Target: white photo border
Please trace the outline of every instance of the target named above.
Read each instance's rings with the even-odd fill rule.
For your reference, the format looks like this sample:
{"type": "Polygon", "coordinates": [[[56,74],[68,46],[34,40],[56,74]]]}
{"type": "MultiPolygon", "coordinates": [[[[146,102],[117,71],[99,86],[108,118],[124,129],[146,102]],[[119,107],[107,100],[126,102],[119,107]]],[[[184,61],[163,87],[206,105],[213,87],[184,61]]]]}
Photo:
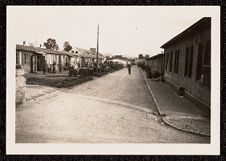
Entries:
{"type": "MultiPolygon", "coordinates": [[[[220,52],[220,6],[119,6],[124,8],[131,7],[136,7],[141,10],[144,7],[150,7],[151,10],[159,10],[159,16],[165,16],[168,14],[180,16],[179,12],[185,12],[189,13],[189,16],[200,17],[211,17],[211,64],[211,138],[210,144],[165,144],[161,143],[157,144],[48,144],[33,144],[25,143],[27,144],[15,143],[15,114],[16,110],[15,105],[15,91],[16,87],[15,78],[15,66],[16,62],[15,57],[16,45],[13,35],[14,28],[16,27],[16,23],[13,19],[13,14],[16,10],[17,7],[44,7],[42,6],[7,6],[7,45],[6,52],[7,56],[6,62],[7,71],[6,116],[6,154],[32,154],[36,155],[40,154],[44,155],[55,154],[61,155],[82,154],[95,155],[93,154],[104,155],[108,154],[131,155],[202,155],[220,155],[220,52]]],[[[120,7],[118,6],[44,6],[49,8],[56,7],[61,11],[69,7],[120,7]]]]}

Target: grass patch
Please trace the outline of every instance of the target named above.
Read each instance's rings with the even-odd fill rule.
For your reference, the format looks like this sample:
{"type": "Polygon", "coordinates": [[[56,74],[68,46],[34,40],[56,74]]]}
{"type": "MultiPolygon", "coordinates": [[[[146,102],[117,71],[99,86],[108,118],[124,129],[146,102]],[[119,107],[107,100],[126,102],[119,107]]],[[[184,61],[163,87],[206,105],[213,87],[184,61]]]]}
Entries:
{"type": "Polygon", "coordinates": [[[71,77],[66,77],[64,76],[60,77],[52,76],[54,77],[42,75],[34,75],[30,76],[28,75],[26,76],[27,80],[26,83],[28,84],[39,85],[52,86],[50,87],[64,88],[73,86],[93,79],[91,76],[87,76],[71,77]]]}
{"type": "Polygon", "coordinates": [[[35,73],[33,73],[25,74],[26,82],[27,84],[38,85],[43,85],[52,87],[63,88],[71,87],[75,85],[80,84],[82,83],[93,79],[93,77],[101,77],[109,73],[112,73],[121,69],[110,69],[106,71],[103,71],[93,72],[92,75],[87,75],[72,77],[68,77],[70,76],[66,73],[59,74],[51,74],[47,73],[46,75],[35,73]]]}

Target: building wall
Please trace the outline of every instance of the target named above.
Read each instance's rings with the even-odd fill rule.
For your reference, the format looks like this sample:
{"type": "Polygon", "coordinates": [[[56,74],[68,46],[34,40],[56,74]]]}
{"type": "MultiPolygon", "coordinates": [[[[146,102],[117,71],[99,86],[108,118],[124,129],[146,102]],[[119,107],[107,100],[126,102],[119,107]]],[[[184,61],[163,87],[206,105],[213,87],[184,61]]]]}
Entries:
{"type": "Polygon", "coordinates": [[[17,50],[16,53],[16,62],[18,65],[22,65],[25,73],[27,73],[31,71],[31,57],[33,54],[32,50],[31,52],[27,51],[21,51],[17,50]]]}
{"type": "Polygon", "coordinates": [[[201,83],[202,82],[202,78],[198,79],[196,75],[199,68],[198,65],[198,60],[199,44],[206,44],[206,42],[210,41],[210,29],[206,29],[197,33],[192,36],[166,48],[165,51],[165,70],[164,74],[165,80],[169,82],[178,88],[181,87],[185,88],[185,90],[188,94],[197,99],[208,106],[210,106],[210,87],[201,83]],[[192,72],[190,76],[185,76],[186,62],[186,47],[191,47],[189,46],[193,45],[193,57],[192,66],[191,70],[192,72]],[[175,63],[176,63],[175,58],[175,51],[176,51],[179,50],[178,71],[176,72],[174,71],[175,63]],[[169,53],[173,53],[172,64],[172,70],[171,72],[169,71],[170,67],[170,58],[169,53]]]}
{"type": "MultiPolygon", "coordinates": [[[[94,63],[95,58],[90,58],[88,57],[82,58],[82,56],[69,56],[63,53],[55,54],[47,53],[45,50],[45,55],[39,54],[35,53],[37,52],[20,50],[17,49],[16,52],[16,63],[22,65],[25,72],[25,73],[37,71],[42,71],[44,68],[44,61],[45,59],[48,66],[48,69],[53,69],[53,64],[55,61],[56,65],[56,69],[58,72],[60,65],[61,62],[63,66],[67,66],[72,65],[77,66],[79,62],[80,63],[80,67],[85,67],[87,63],[94,63]]],[[[99,64],[101,64],[103,60],[103,58],[99,58],[99,64]]]]}
{"type": "Polygon", "coordinates": [[[163,55],[152,59],[150,59],[147,61],[147,65],[151,67],[151,70],[153,73],[157,71],[157,72],[162,73],[163,73],[164,60],[164,56],[163,55]]]}
{"type": "Polygon", "coordinates": [[[54,61],[56,64],[56,70],[59,70],[60,64],[60,63],[64,66],[66,66],[70,64],[74,64],[75,60],[75,58],[73,57],[70,58],[70,57],[66,55],[54,54],[49,54],[47,53],[45,57],[46,63],[47,61],[48,66],[50,66],[50,68],[54,66],[53,65],[54,61]]]}
{"type": "Polygon", "coordinates": [[[135,62],[135,64],[144,63],[145,63],[144,59],[136,59],[135,62]]]}

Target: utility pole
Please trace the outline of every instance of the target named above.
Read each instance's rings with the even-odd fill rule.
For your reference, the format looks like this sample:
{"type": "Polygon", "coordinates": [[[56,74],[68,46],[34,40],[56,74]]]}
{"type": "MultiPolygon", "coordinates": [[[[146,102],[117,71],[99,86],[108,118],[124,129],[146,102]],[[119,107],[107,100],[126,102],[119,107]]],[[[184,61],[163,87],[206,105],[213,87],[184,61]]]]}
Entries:
{"type": "MultiPolygon", "coordinates": [[[[99,53],[99,25],[98,23],[97,30],[97,52],[96,56],[97,62],[96,60],[97,64],[97,69],[98,69],[99,65],[99,61],[98,63],[99,59],[98,61],[99,53]]],[[[97,70],[97,71],[98,71],[98,70],[97,70]]]]}

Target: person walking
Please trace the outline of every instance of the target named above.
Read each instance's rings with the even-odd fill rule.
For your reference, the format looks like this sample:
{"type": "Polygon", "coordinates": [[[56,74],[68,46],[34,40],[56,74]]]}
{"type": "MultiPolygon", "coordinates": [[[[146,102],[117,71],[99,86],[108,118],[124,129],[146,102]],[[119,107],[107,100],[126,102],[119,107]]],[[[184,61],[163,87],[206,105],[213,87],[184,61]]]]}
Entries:
{"type": "Polygon", "coordinates": [[[129,61],[127,64],[128,73],[130,76],[131,72],[131,63],[129,61]]]}
{"type": "Polygon", "coordinates": [[[43,72],[44,76],[46,73],[47,67],[47,63],[45,59],[44,61],[43,72]]]}

